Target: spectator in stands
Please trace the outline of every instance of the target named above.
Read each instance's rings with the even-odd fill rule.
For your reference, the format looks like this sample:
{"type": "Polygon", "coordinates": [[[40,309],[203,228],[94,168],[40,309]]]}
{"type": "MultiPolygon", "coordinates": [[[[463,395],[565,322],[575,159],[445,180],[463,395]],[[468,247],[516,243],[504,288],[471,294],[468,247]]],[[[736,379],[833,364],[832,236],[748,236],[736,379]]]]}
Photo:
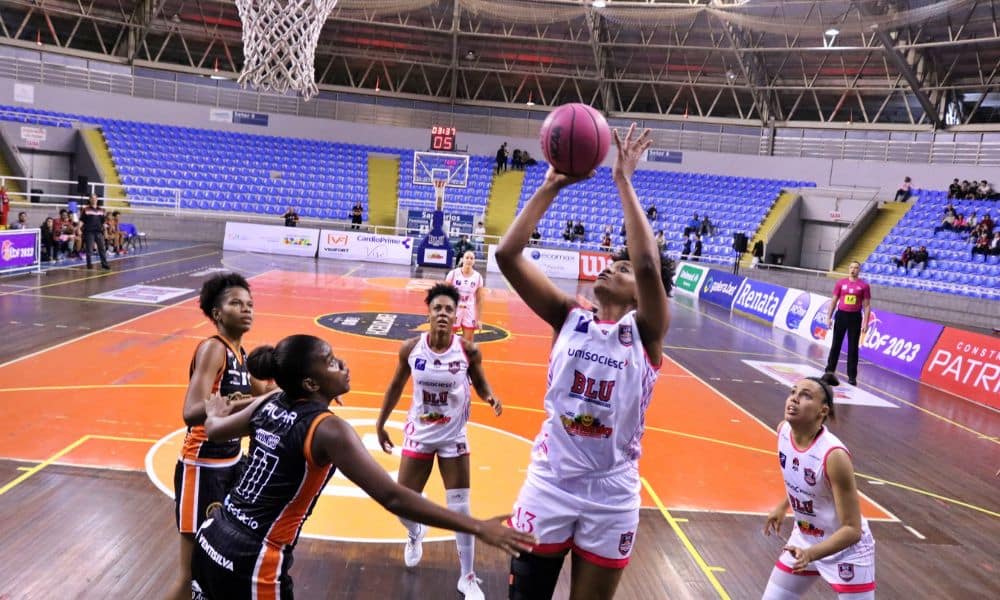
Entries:
{"type": "Polygon", "coordinates": [[[648,220],[652,222],[656,221],[658,217],[658,211],[655,205],[655,203],[651,203],[649,207],[647,208],[646,212],[648,220]]]}
{"type": "Polygon", "coordinates": [[[968,231],[968,228],[966,226],[966,219],[965,214],[959,213],[952,224],[951,228],[953,231],[960,232],[968,231]]]}
{"type": "Polygon", "coordinates": [[[691,252],[692,248],[692,242],[691,238],[688,234],[684,234],[684,242],[682,248],[680,259],[683,260],[687,260],[691,252]]]}
{"type": "Polygon", "coordinates": [[[4,185],[0,185],[0,228],[6,228],[8,223],[9,208],[10,204],[6,188],[4,185]]]}
{"type": "Polygon", "coordinates": [[[578,220],[573,228],[573,240],[579,243],[584,243],[586,236],[585,228],[582,221],[578,220]]]}
{"type": "Polygon", "coordinates": [[[958,178],[955,178],[949,186],[948,191],[948,199],[954,199],[959,198],[962,192],[962,187],[960,183],[958,178]]]}
{"type": "Polygon", "coordinates": [[[542,237],[537,225],[531,235],[530,245],[538,245],[542,237]]]}
{"type": "Polygon", "coordinates": [[[528,151],[524,150],[523,149],[521,157],[523,166],[532,166],[537,164],[537,161],[531,157],[528,151]]]}
{"type": "Polygon", "coordinates": [[[987,180],[982,180],[979,185],[977,192],[977,197],[981,199],[986,199],[990,198],[994,194],[993,189],[990,185],[987,180]]]}
{"type": "Polygon", "coordinates": [[[573,224],[572,220],[567,220],[566,224],[562,233],[562,236],[565,241],[572,241],[573,237],[573,224]]]}
{"type": "Polygon", "coordinates": [[[507,157],[508,155],[506,147],[507,145],[505,141],[497,151],[496,156],[496,173],[498,174],[507,170],[507,157]]]}
{"type": "Polygon", "coordinates": [[[694,212],[693,218],[689,220],[684,230],[684,235],[687,236],[693,233],[697,233],[700,228],[700,220],[698,214],[694,212]]]}
{"type": "Polygon", "coordinates": [[[473,232],[473,242],[477,253],[478,252],[482,252],[485,240],[486,230],[483,221],[478,221],[473,232]]]}
{"type": "Polygon", "coordinates": [[[986,235],[981,235],[976,240],[971,250],[970,259],[973,260],[976,254],[982,254],[985,260],[990,251],[990,238],[986,235]]]}
{"type": "Polygon", "coordinates": [[[705,214],[700,224],[698,233],[702,236],[711,236],[715,234],[715,229],[714,225],[710,220],[707,214],[705,214]]]}
{"type": "Polygon", "coordinates": [[[993,219],[988,211],[984,216],[980,222],[986,229],[987,231],[991,233],[993,232],[994,224],[993,219]]]}
{"type": "Polygon", "coordinates": [[[921,273],[927,266],[930,258],[926,246],[921,246],[913,255],[910,266],[913,268],[920,266],[921,273]]]}
{"type": "Polygon", "coordinates": [[[11,223],[10,229],[27,229],[27,213],[22,211],[18,213],[18,220],[12,224],[11,223]]]}
{"type": "Polygon", "coordinates": [[[515,170],[523,170],[522,153],[521,149],[514,149],[511,156],[511,168],[515,170]]]}
{"type": "Polygon", "coordinates": [[[965,223],[965,227],[967,231],[971,231],[977,227],[979,223],[977,216],[977,211],[974,210],[969,217],[966,218],[965,223]]]}
{"type": "Polygon", "coordinates": [[[299,220],[299,216],[295,207],[289,207],[283,215],[284,223],[286,227],[296,227],[299,220]]]}
{"type": "Polygon", "coordinates": [[[359,230],[361,225],[363,221],[363,208],[361,202],[356,202],[352,207],[350,216],[352,225],[351,226],[351,230],[359,230]]]}
{"type": "Polygon", "coordinates": [[[901,186],[897,191],[894,200],[897,202],[906,202],[910,198],[912,193],[911,178],[906,176],[901,186]]]}
{"type": "Polygon", "coordinates": [[[610,234],[605,233],[602,238],[600,246],[600,250],[610,252],[612,249],[612,239],[610,234]]]}
{"type": "Polygon", "coordinates": [[[989,250],[989,254],[993,256],[1000,256],[1000,231],[994,233],[994,235],[990,243],[989,250]]]}
{"type": "Polygon", "coordinates": [[[661,256],[665,253],[666,249],[666,242],[663,229],[658,230],[654,239],[657,245],[659,252],[661,256]]]}
{"type": "Polygon", "coordinates": [[[946,212],[945,216],[942,220],[940,225],[934,228],[934,233],[935,237],[938,232],[946,230],[950,231],[954,231],[954,224],[956,223],[957,217],[954,212],[946,212]]]}
{"type": "Polygon", "coordinates": [[[897,267],[901,267],[905,270],[908,270],[910,262],[914,257],[914,253],[911,246],[907,246],[902,253],[900,257],[893,260],[897,267]]]}
{"type": "Polygon", "coordinates": [[[46,262],[58,260],[58,251],[59,243],[57,234],[55,230],[55,220],[51,217],[47,217],[41,226],[41,247],[42,253],[41,260],[46,262]]]}
{"type": "Polygon", "coordinates": [[[459,241],[454,245],[455,259],[455,267],[457,268],[461,266],[462,258],[467,251],[476,251],[473,245],[469,240],[467,234],[461,234],[459,241]]]}
{"type": "Polygon", "coordinates": [[[697,234],[691,234],[694,238],[694,246],[691,258],[692,261],[698,261],[702,254],[703,248],[703,244],[701,236],[697,234]]]}

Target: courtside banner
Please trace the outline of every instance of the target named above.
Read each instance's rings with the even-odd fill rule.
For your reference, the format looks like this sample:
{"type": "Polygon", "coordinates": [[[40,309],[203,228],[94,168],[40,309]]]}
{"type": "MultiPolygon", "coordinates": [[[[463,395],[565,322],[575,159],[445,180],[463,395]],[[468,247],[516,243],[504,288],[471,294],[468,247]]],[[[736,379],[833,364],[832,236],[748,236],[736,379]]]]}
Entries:
{"type": "Polygon", "coordinates": [[[764,322],[769,325],[773,324],[778,311],[788,291],[786,288],[779,286],[749,279],[745,279],[734,297],[732,307],[733,311],[764,322]]]}
{"type": "Polygon", "coordinates": [[[698,295],[706,274],[710,269],[688,263],[679,263],[674,280],[674,289],[683,294],[694,296],[698,295]]]}
{"type": "MultiPolygon", "coordinates": [[[[828,317],[831,299],[828,297],[810,293],[810,306],[805,318],[795,332],[806,339],[819,343],[828,348],[832,345],[832,329],[828,317]]],[[[846,340],[841,352],[846,352],[847,345],[846,340]]]]}
{"type": "Polygon", "coordinates": [[[579,259],[578,252],[531,247],[523,248],[522,255],[542,270],[549,278],[579,279],[579,259]]]}
{"type": "Polygon", "coordinates": [[[320,231],[315,229],[232,222],[227,221],[223,249],[229,250],[309,257],[316,257],[320,231]]]}
{"type": "Polygon", "coordinates": [[[867,334],[863,334],[863,340],[860,347],[860,357],[875,364],[919,380],[924,365],[944,327],[941,325],[901,315],[884,310],[872,310],[867,334]]]}
{"type": "Polygon", "coordinates": [[[579,280],[591,281],[595,281],[598,275],[613,262],[613,256],[609,253],[601,253],[586,251],[581,251],[578,253],[579,259],[579,271],[578,276],[579,280]]]}
{"type": "Polygon", "coordinates": [[[0,271],[27,269],[38,265],[40,260],[39,244],[40,240],[40,229],[25,229],[23,230],[10,230],[0,231],[0,271]]]}
{"type": "Polygon", "coordinates": [[[921,380],[963,397],[1000,410],[1000,338],[965,331],[945,326],[922,371],[921,380]]]}
{"type": "Polygon", "coordinates": [[[799,333],[799,329],[805,320],[810,308],[811,296],[809,292],[793,288],[788,288],[784,298],[775,316],[773,323],[774,327],[790,332],[799,333]]]}
{"type": "Polygon", "coordinates": [[[722,306],[728,309],[732,307],[733,300],[737,292],[742,285],[745,278],[720,271],[714,269],[710,269],[705,276],[699,295],[700,299],[709,302],[722,306]]]}
{"type": "Polygon", "coordinates": [[[336,259],[410,265],[412,261],[413,238],[405,236],[385,235],[349,230],[324,230],[319,234],[319,257],[336,259]]]}

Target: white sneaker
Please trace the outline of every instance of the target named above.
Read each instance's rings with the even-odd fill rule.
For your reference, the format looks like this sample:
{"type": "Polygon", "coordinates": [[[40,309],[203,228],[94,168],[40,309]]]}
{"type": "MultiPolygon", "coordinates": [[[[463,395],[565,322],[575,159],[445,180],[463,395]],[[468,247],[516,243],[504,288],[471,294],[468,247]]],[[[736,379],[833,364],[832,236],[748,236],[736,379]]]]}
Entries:
{"type": "Polygon", "coordinates": [[[419,525],[419,529],[416,538],[409,536],[404,549],[404,562],[407,567],[413,567],[420,563],[422,556],[422,540],[426,532],[426,527],[423,525],[419,525]]]}
{"type": "Polygon", "coordinates": [[[484,595],[478,584],[482,582],[482,580],[476,577],[474,573],[470,573],[458,579],[457,589],[464,594],[466,600],[484,600],[484,595]]]}

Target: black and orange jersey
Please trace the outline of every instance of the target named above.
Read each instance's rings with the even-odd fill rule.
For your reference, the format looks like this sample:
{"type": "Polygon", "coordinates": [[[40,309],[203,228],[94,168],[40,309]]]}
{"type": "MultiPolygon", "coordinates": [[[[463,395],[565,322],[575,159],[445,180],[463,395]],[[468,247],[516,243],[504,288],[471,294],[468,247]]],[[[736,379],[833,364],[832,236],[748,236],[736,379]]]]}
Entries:
{"type": "Polygon", "coordinates": [[[249,462],[239,483],[231,489],[224,502],[223,519],[240,525],[243,530],[274,547],[293,547],[298,537],[300,529],[334,470],[333,465],[319,466],[312,460],[311,445],[315,430],[322,421],[332,415],[328,407],[315,403],[290,403],[284,392],[279,392],[258,407],[250,420],[251,434],[248,454],[249,462]]]}
{"type": "MultiPolygon", "coordinates": [[[[183,462],[205,466],[225,466],[234,464],[239,460],[240,446],[238,438],[221,442],[209,441],[203,425],[190,426],[184,440],[181,456],[183,462]]],[[[226,349],[226,364],[216,373],[211,392],[226,396],[235,392],[251,394],[250,376],[246,366],[246,351],[241,347],[235,348],[221,336],[216,335],[202,341],[196,349],[189,368],[189,378],[193,375],[195,368],[195,358],[201,345],[212,340],[217,340],[223,344],[226,349]]]]}

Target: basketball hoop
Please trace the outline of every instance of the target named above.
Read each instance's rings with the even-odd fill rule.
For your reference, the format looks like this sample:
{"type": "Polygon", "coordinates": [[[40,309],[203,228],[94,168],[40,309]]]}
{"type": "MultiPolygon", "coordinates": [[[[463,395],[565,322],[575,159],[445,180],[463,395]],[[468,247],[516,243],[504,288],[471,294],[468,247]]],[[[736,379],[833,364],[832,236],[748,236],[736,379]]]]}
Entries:
{"type": "Polygon", "coordinates": [[[443,210],[445,190],[448,181],[447,177],[443,178],[435,177],[433,182],[436,206],[437,210],[443,210]]]}
{"type": "Polygon", "coordinates": [[[283,93],[289,89],[300,92],[306,102],[319,93],[315,81],[315,55],[320,33],[329,15],[339,0],[236,0],[241,21],[244,50],[244,67],[238,81],[243,87],[250,85],[259,90],[283,93]]]}

